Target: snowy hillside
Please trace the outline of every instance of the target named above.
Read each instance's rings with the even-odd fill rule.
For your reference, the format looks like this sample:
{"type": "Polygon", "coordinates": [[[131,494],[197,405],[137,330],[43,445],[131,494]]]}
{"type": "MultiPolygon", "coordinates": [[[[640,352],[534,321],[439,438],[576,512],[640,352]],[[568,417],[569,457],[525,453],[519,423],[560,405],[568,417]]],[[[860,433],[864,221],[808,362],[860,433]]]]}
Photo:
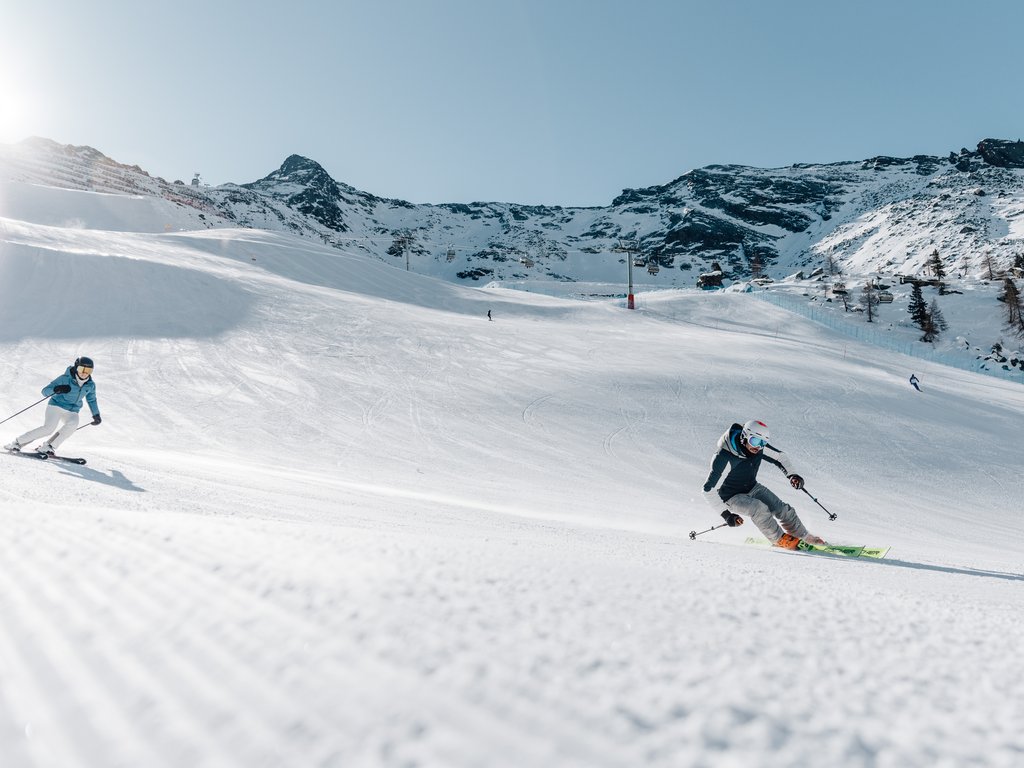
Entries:
{"type": "Polygon", "coordinates": [[[62,145],[34,138],[16,145],[0,145],[0,179],[91,191],[159,196],[190,212],[198,227],[250,227],[288,232],[353,253],[361,253],[416,272],[456,282],[485,283],[489,281],[623,282],[627,263],[624,254],[615,250],[624,239],[638,248],[636,282],[651,287],[695,287],[701,275],[720,263],[729,281],[747,279],[757,270],[774,279],[834,262],[847,275],[858,277],[879,273],[919,275],[927,258],[937,249],[950,276],[980,277],[988,261],[1005,270],[1024,252],[1024,143],[988,139],[948,157],[874,158],[860,161],[770,169],[719,164],[689,171],[663,186],[626,190],[606,207],[521,206],[513,202],[464,202],[430,205],[383,198],[336,181],[314,160],[294,155],[258,182],[215,186],[154,178],[138,167],[121,165],[93,148],[62,145]]]}
{"type": "MultiPolygon", "coordinates": [[[[39,399],[39,390],[81,353],[94,357],[102,426],[82,428],[64,450],[89,460],[81,467],[0,454],[0,747],[4,768],[143,766],[622,766],[1014,766],[1024,753],[1019,688],[1024,666],[1016,647],[1024,630],[1024,565],[1017,437],[1024,412],[1021,384],[932,363],[860,341],[743,292],[643,291],[632,314],[616,299],[583,301],[492,286],[474,288],[400,269],[281,228],[210,227],[206,210],[160,197],[40,187],[23,181],[0,185],[0,348],[7,373],[1,393],[3,419],[39,399]],[[756,417],[766,421],[836,522],[767,465],[760,478],[797,508],[811,530],[835,542],[891,546],[884,561],[844,560],[744,545],[754,526],[687,536],[722,522],[699,494],[715,442],[730,423],[756,417]],[[911,370],[922,379],[920,394],[906,383],[911,370]]],[[[42,422],[41,404],[0,425],[3,443],[42,422]]]]}
{"type": "MultiPolygon", "coordinates": [[[[506,203],[419,205],[378,197],[334,180],[319,163],[294,155],[260,181],[216,187],[154,178],[140,168],[117,163],[96,150],[34,138],[16,145],[0,145],[0,193],[16,218],[21,210],[34,222],[78,227],[77,220],[54,220],[55,212],[36,204],[39,186],[132,196],[134,203],[114,206],[125,213],[125,221],[108,220],[107,228],[161,233],[242,227],[281,232],[454,283],[502,286],[576,298],[624,296],[630,282],[636,290],[704,285],[711,274],[733,289],[750,289],[749,278],[761,275],[771,291],[807,300],[808,306],[787,306],[854,335],[913,355],[1020,380],[1024,373],[1020,328],[1007,327],[1006,306],[999,302],[1005,276],[1024,277],[1024,143],[988,139],[947,158],[921,156],[772,169],[719,165],[691,171],[665,186],[625,191],[606,208],[529,207],[506,203]],[[933,277],[933,256],[947,274],[943,289],[932,288],[926,302],[937,294],[949,327],[928,345],[907,313],[912,280],[933,277]],[[877,320],[892,335],[883,339],[859,317],[817,311],[847,289],[844,311],[859,309],[860,291],[867,284],[898,284],[877,320]]],[[[111,214],[101,195],[92,204],[111,214]]]]}

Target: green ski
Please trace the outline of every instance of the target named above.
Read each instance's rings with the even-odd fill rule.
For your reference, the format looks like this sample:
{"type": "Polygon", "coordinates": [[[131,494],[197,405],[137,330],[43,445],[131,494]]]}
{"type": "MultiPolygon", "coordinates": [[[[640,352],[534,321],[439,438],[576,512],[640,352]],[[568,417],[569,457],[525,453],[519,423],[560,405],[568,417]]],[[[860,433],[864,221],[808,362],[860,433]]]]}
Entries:
{"type": "MultiPolygon", "coordinates": [[[[878,559],[884,558],[890,547],[875,547],[827,544],[823,545],[813,545],[801,540],[797,548],[801,551],[836,555],[850,557],[862,557],[878,559]]],[[[746,543],[755,545],[766,546],[771,544],[764,538],[747,537],[746,543]]]]}

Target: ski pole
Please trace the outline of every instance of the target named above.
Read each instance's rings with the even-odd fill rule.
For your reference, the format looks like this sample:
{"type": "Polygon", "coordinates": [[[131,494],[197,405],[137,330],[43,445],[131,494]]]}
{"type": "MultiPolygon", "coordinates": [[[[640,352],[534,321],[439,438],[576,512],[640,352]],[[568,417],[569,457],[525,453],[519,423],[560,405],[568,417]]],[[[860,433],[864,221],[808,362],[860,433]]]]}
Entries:
{"type": "MultiPolygon", "coordinates": [[[[78,431],[89,426],[93,426],[95,422],[89,422],[85,424],[76,428],[74,432],[78,431]]],[[[51,443],[60,435],[60,431],[51,436],[47,442],[51,443]]]]}
{"type": "Polygon", "coordinates": [[[41,399],[12,415],[0,422],[2,424],[11,419],[48,399],[51,396],[46,396],[41,399]]]}
{"type": "Polygon", "coordinates": [[[704,531],[699,532],[693,531],[689,532],[689,537],[691,540],[695,540],[697,536],[724,527],[728,526],[727,522],[719,525],[714,526],[704,531]]]}
{"type": "Polygon", "coordinates": [[[826,509],[805,487],[801,489],[820,507],[827,513],[831,521],[835,521],[837,518],[837,514],[831,512],[827,509],[826,509]]]}

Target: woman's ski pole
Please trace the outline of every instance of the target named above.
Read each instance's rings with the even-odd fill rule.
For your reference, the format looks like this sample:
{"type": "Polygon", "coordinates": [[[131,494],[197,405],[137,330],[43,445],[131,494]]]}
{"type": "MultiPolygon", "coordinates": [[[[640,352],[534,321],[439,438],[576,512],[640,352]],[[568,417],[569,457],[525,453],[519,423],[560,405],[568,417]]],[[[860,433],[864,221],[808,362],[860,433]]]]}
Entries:
{"type": "Polygon", "coordinates": [[[728,523],[724,523],[700,532],[692,531],[689,533],[689,537],[691,540],[695,540],[697,536],[698,536],[723,527],[727,527],[728,523]]]}
{"type": "MultiPolygon", "coordinates": [[[[76,432],[80,430],[89,426],[93,426],[96,422],[89,422],[81,426],[79,426],[73,431],[76,432]]],[[[51,444],[61,434],[59,430],[46,441],[51,444]]]]}
{"type": "Polygon", "coordinates": [[[801,489],[820,507],[828,514],[830,520],[833,521],[837,519],[837,515],[834,513],[832,513],[828,510],[809,492],[808,492],[805,487],[801,489]]]}
{"type": "Polygon", "coordinates": [[[10,420],[24,412],[48,399],[51,396],[46,396],[14,414],[1,421],[0,420],[0,425],[10,420]]]}

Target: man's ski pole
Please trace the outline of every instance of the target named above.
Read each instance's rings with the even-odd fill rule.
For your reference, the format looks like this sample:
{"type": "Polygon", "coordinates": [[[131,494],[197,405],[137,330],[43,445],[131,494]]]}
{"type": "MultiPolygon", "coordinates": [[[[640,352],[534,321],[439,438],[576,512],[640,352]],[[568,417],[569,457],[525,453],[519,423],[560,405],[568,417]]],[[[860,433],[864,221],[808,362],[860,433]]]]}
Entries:
{"type": "Polygon", "coordinates": [[[10,420],[24,412],[48,399],[51,396],[46,396],[27,407],[8,417],[2,421],[0,421],[0,425],[10,420]]]}
{"type": "Polygon", "coordinates": [[[837,518],[836,513],[832,513],[828,510],[804,487],[802,490],[820,507],[828,514],[830,520],[834,522],[837,518]]]}
{"type": "Polygon", "coordinates": [[[693,531],[689,532],[689,537],[691,540],[695,540],[697,536],[698,536],[723,527],[728,527],[728,523],[724,523],[719,525],[714,526],[704,531],[699,532],[693,531]]]}

